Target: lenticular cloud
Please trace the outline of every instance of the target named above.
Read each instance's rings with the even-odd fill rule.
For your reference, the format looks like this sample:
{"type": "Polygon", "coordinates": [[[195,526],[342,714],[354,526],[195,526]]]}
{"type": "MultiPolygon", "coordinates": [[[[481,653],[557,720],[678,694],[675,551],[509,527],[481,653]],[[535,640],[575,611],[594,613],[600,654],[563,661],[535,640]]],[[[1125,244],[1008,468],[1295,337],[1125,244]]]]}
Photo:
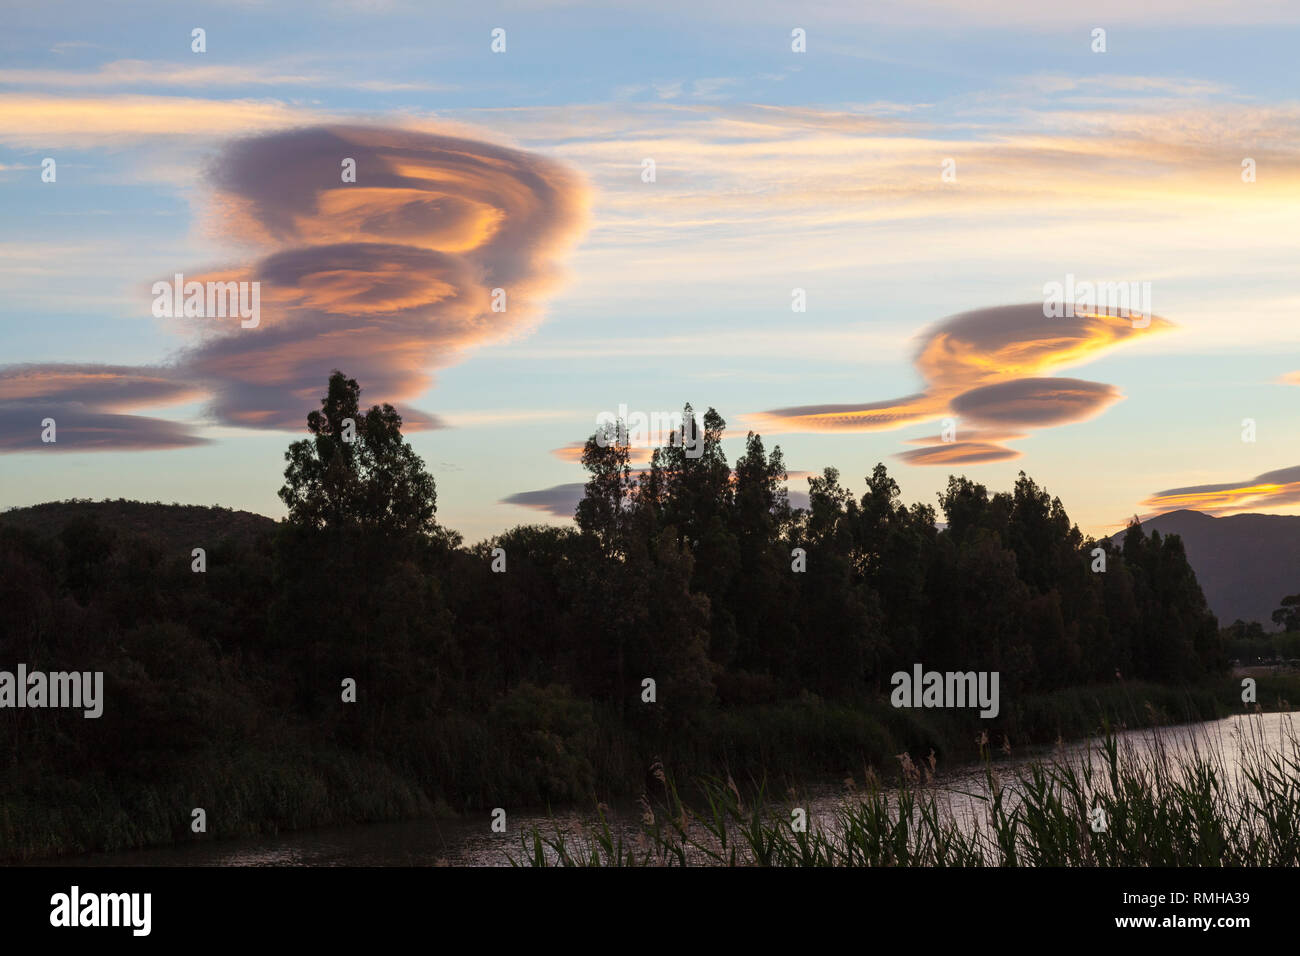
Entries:
{"type": "Polygon", "coordinates": [[[775,409],[750,416],[755,428],[769,432],[890,430],[959,415],[955,440],[903,453],[898,457],[917,465],[975,464],[1016,458],[1020,453],[1001,442],[1023,437],[1022,431],[1081,421],[1098,414],[1122,396],[1114,386],[1071,378],[1046,377],[1043,373],[1085,362],[1106,349],[1173,327],[1167,320],[1152,316],[1149,324],[1135,325],[1130,316],[1099,311],[1060,317],[1045,317],[1042,302],[974,310],[944,320],[923,334],[913,362],[927,384],[924,391],[895,399],[856,404],[814,405],[775,409]]]}
{"type": "MultiPolygon", "coordinates": [[[[200,270],[177,264],[188,282],[260,282],[262,320],[254,327],[242,327],[238,315],[167,318],[195,338],[170,366],[29,365],[0,367],[0,452],[40,448],[40,419],[53,416],[60,425],[57,448],[73,450],[179,448],[205,440],[184,425],[120,411],[199,401],[215,424],[295,430],[316,403],[331,369],[341,366],[365,385],[368,398],[400,405],[431,386],[433,370],[455,362],[466,349],[514,333],[537,319],[542,299],[560,278],[560,263],[585,220],[586,189],[573,173],[546,158],[479,141],[410,130],[364,126],[297,129],[231,143],[210,165],[211,220],[250,250],[248,260],[200,270]],[[345,160],[355,165],[355,182],[343,182],[345,160]]],[[[436,417],[402,408],[411,428],[438,427],[436,417]]]]}

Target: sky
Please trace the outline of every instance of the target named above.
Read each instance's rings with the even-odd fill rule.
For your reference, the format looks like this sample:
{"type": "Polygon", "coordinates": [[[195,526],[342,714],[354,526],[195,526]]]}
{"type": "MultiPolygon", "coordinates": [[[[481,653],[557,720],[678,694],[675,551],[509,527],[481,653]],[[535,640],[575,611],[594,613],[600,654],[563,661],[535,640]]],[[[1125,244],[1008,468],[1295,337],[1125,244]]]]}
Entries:
{"type": "Polygon", "coordinates": [[[280,517],[283,458],[336,367],[360,381],[363,405],[392,402],[438,485],[439,520],[476,541],[520,523],[568,521],[585,475],[573,452],[604,414],[716,409],[728,423],[724,447],[734,463],[751,428],[783,449],[794,500],[827,465],[858,493],[876,462],[885,462],[906,500],[933,504],[952,473],[1008,490],[1021,469],[1059,498],[1084,532],[1100,536],[1162,511],[1300,513],[1300,65],[1300,2],[1123,2],[693,3],[143,2],[129,6],[52,1],[8,7],[0,40],[0,508],[72,497],[217,504],[280,517]],[[257,283],[261,303],[256,326],[237,316],[158,314],[156,285],[180,273],[187,281],[257,283]],[[1137,295],[1126,309],[1092,302],[1082,290],[1122,284],[1137,295]],[[1084,297],[1058,309],[1066,287],[1084,297]]]}

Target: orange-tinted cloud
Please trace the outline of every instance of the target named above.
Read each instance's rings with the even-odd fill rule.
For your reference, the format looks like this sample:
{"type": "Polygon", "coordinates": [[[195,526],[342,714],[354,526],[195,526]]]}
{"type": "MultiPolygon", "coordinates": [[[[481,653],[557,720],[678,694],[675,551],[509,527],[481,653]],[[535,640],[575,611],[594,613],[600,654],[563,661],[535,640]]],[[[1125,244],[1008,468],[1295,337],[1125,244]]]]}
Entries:
{"type": "Polygon", "coordinates": [[[110,96],[54,96],[44,93],[0,93],[0,137],[8,144],[38,148],[54,140],[61,145],[85,147],[125,143],[144,136],[163,139],[245,135],[251,130],[272,129],[303,121],[304,110],[279,102],[253,99],[221,100],[194,97],[121,94],[110,96]]]}
{"type": "Polygon", "coordinates": [[[204,391],[176,378],[172,369],[84,364],[25,364],[0,367],[0,403],[41,400],[51,398],[63,403],[89,403],[104,411],[116,412],[134,409],[177,404],[202,398],[204,391]]]}
{"type": "MultiPolygon", "coordinates": [[[[581,465],[585,443],[576,442],[552,450],[552,454],[564,461],[581,465]]],[[[641,467],[648,466],[651,455],[654,449],[649,447],[631,447],[630,452],[629,462],[632,467],[641,467]]]]}
{"type": "Polygon", "coordinates": [[[940,466],[974,464],[1016,459],[1022,455],[1020,451],[993,443],[975,442],[951,442],[899,453],[897,457],[909,464],[918,465],[935,465],[940,466]]]}
{"type": "Polygon", "coordinates": [[[1260,510],[1300,504],[1300,465],[1268,472],[1245,481],[1175,488],[1157,492],[1142,503],[1157,513],[1182,509],[1196,510],[1216,515],[1260,510]]]}
{"type": "MultiPolygon", "coordinates": [[[[364,385],[369,400],[399,404],[429,389],[434,369],[454,363],[465,350],[521,330],[537,318],[542,298],[560,278],[559,260],[585,222],[586,188],[561,165],[517,150],[435,133],[366,126],[302,128],[235,141],[212,165],[209,176],[216,193],[212,221],[229,235],[255,247],[253,260],[208,270],[183,270],[185,282],[259,282],[261,315],[255,327],[241,327],[241,316],[167,319],[200,339],[166,369],[111,369],[98,377],[61,366],[0,369],[0,402],[79,402],[97,413],[121,409],[142,398],[206,395],[208,416],[222,425],[296,430],[317,402],[332,368],[342,368],[364,385]],[[356,183],[342,182],[344,159],[355,162],[356,183]]],[[[409,428],[439,427],[435,416],[403,408],[403,419],[409,428]]]]}
{"type": "MultiPolygon", "coordinates": [[[[819,405],[777,409],[750,416],[753,426],[760,431],[879,431],[956,415],[979,424],[1018,428],[1046,427],[1083,420],[1097,414],[1121,396],[1113,386],[1076,379],[1044,377],[1044,373],[1078,364],[1134,337],[1171,328],[1168,321],[1153,315],[1147,324],[1119,311],[1094,310],[1069,316],[1046,317],[1042,302],[996,307],[959,314],[938,324],[923,337],[913,362],[927,383],[925,391],[891,400],[857,404],[819,405]]],[[[959,460],[969,463],[1003,460],[1017,455],[994,441],[961,443],[967,447],[958,452],[949,444],[905,453],[899,457],[914,464],[946,464],[959,460]]]]}
{"type": "MultiPolygon", "coordinates": [[[[1022,439],[1027,437],[1027,433],[1022,431],[1012,431],[978,428],[960,428],[948,440],[953,441],[995,443],[999,444],[1004,442],[1022,439]]],[[[905,444],[910,444],[927,446],[942,443],[946,439],[941,435],[927,435],[903,440],[905,444]]]]}
{"type": "MultiPolygon", "coordinates": [[[[237,329],[196,349],[184,361],[196,377],[214,388],[213,412],[219,420],[264,427],[292,428],[301,424],[304,398],[316,394],[332,367],[343,366],[374,395],[395,403],[414,397],[432,385],[431,369],[453,363],[465,349],[515,332],[536,317],[540,299],[559,279],[558,259],[575,237],[585,218],[585,190],[573,176],[556,163],[512,149],[438,134],[366,127],[328,127],[262,136],[233,144],[213,167],[213,180],[224,200],[227,227],[275,248],[242,276],[265,289],[263,326],[255,330],[237,329]],[[357,183],[340,182],[343,159],[355,160],[357,183]]],[[[430,426],[433,418],[405,413],[411,426],[430,426]]]]}

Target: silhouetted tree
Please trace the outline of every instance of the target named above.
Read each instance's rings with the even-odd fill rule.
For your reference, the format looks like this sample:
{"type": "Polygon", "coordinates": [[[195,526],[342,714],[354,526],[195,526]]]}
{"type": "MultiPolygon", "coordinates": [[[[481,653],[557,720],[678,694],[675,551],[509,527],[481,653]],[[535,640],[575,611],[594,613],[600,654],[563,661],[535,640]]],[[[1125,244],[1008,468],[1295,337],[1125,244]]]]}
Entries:
{"type": "Polygon", "coordinates": [[[356,381],[336,370],[331,374],[321,410],[309,413],[306,424],[313,437],[292,444],[284,456],[289,465],[285,472],[286,483],[278,493],[289,509],[289,522],[302,526],[323,529],[360,528],[389,534],[432,533],[435,527],[436,493],[434,480],[424,469],[423,463],[401,436],[401,418],[391,405],[374,406],[362,416],[359,410],[360,389],[356,381]]]}
{"type": "Polygon", "coordinates": [[[1287,632],[1300,631],[1300,593],[1282,598],[1280,607],[1272,612],[1271,618],[1274,623],[1280,626],[1287,632]]]}

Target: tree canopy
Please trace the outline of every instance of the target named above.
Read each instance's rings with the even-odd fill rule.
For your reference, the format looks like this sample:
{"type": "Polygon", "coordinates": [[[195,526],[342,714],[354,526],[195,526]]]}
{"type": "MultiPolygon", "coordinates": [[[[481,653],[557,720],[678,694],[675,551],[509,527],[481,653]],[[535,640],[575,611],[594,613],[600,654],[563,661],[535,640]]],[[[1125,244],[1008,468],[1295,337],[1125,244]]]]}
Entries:
{"type": "Polygon", "coordinates": [[[336,370],[330,377],[321,409],[307,415],[307,428],[313,437],[293,443],[286,452],[286,482],[278,494],[288,508],[290,523],[317,529],[359,528],[394,535],[432,532],[435,526],[436,500],[435,482],[401,433],[402,419],[391,405],[373,406],[363,415],[360,411],[358,383],[336,370]]]}

